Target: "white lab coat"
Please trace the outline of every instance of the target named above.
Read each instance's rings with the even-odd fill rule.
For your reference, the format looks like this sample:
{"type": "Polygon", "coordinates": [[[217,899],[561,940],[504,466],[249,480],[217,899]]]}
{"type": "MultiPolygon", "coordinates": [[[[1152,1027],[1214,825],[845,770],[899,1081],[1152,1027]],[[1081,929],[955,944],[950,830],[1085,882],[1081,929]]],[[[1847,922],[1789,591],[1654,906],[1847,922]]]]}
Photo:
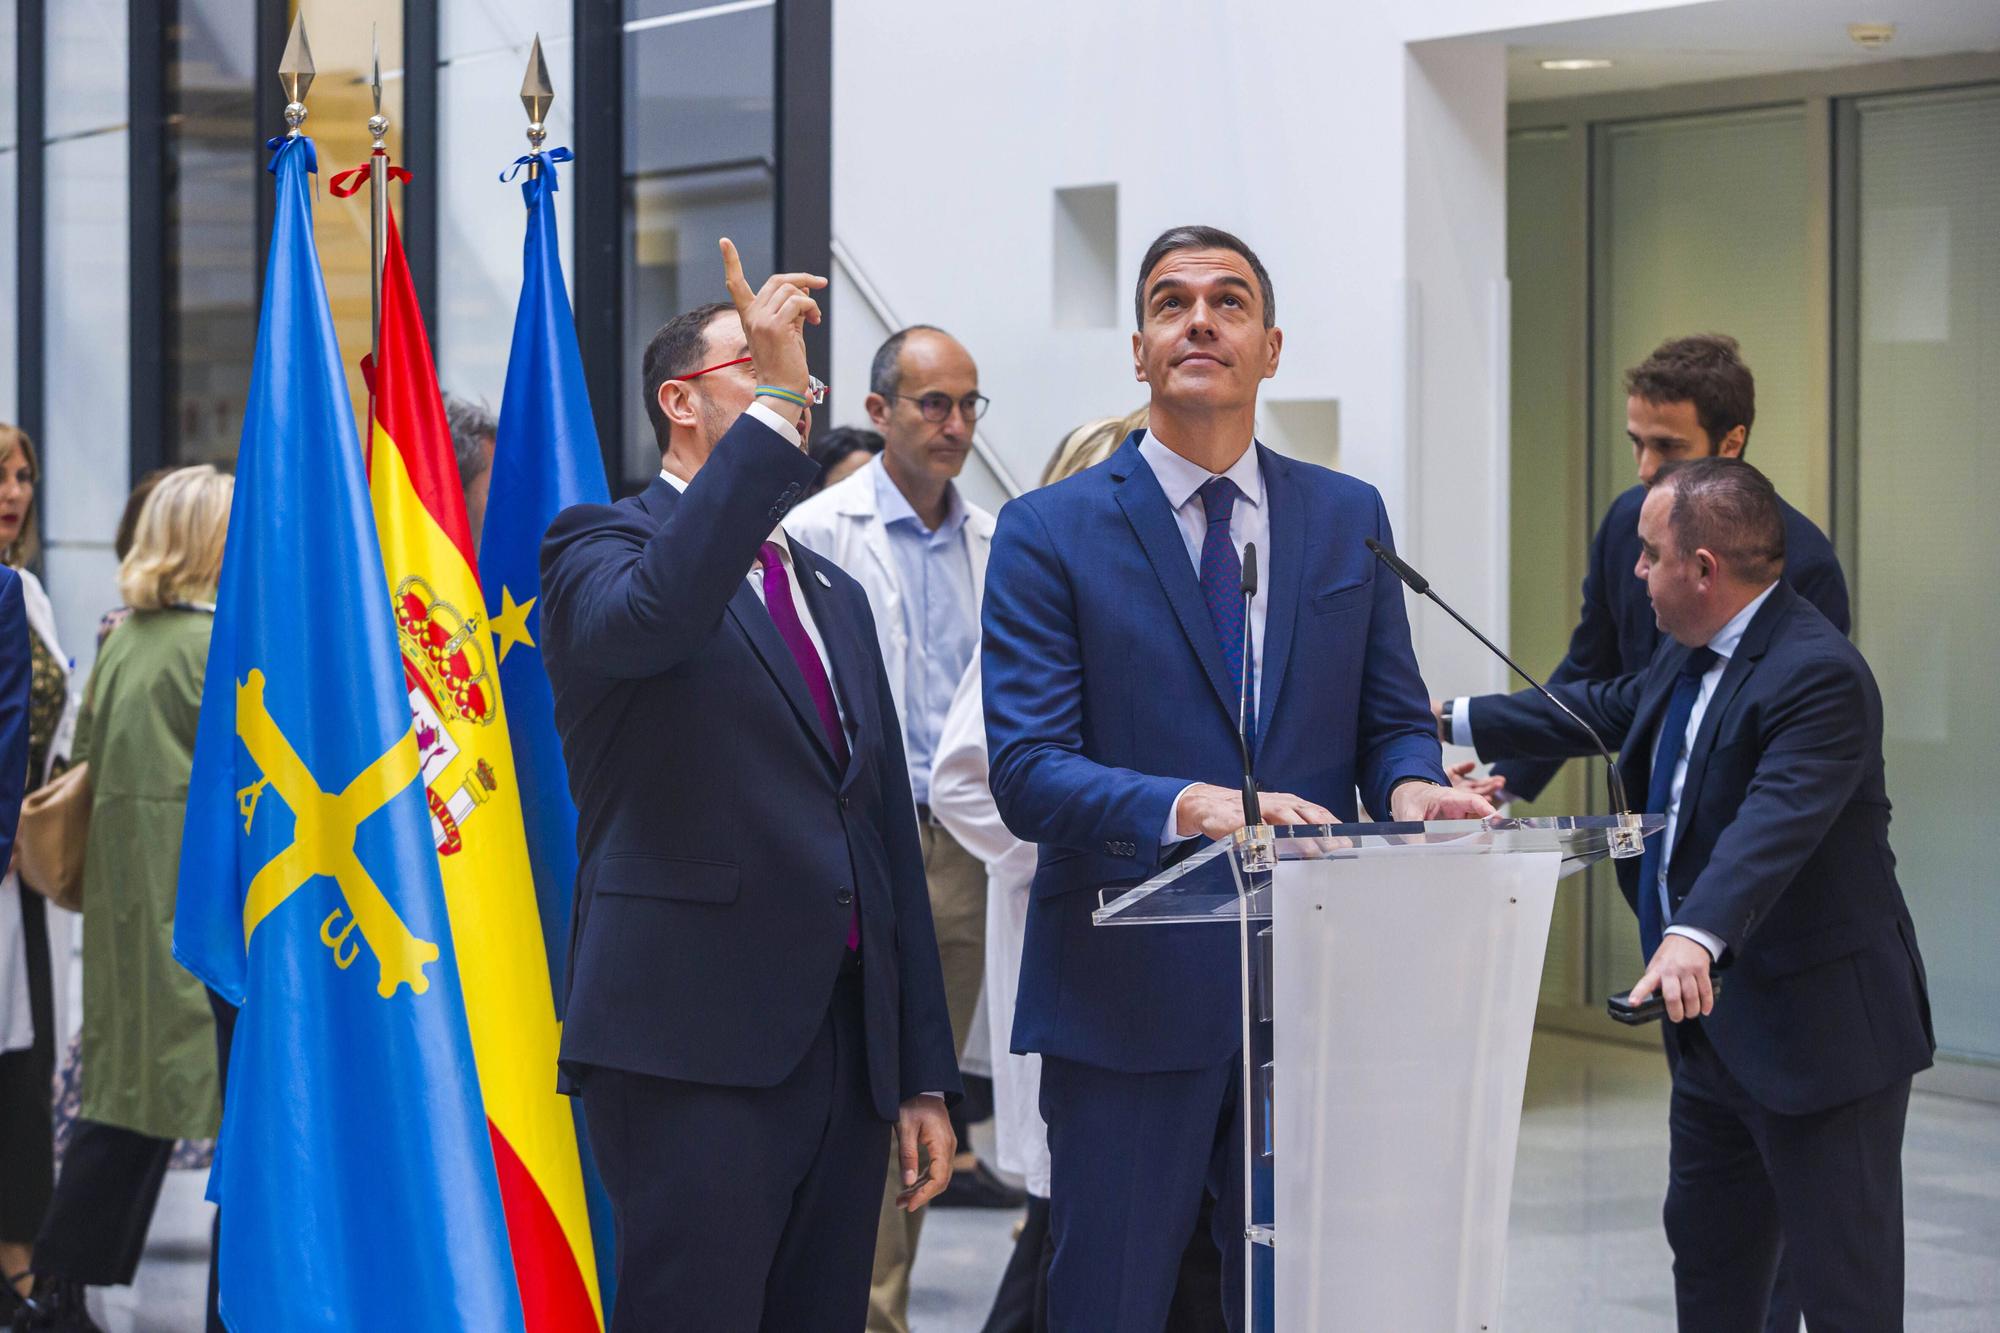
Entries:
{"type": "MultiPolygon", "coordinates": [[[[909,648],[897,562],[878,508],[876,485],[884,467],[879,455],[856,472],[791,510],[781,522],[788,535],[821,556],[828,558],[863,586],[874,617],[881,651],[900,721],[906,712],[904,697],[909,648]]],[[[993,514],[966,500],[964,532],[975,595],[974,619],[976,624],[995,522],[993,514]]]]}
{"type": "Polygon", "coordinates": [[[931,803],[933,812],[959,842],[987,865],[988,881],[984,1003],[990,1041],[998,1163],[1003,1171],[1025,1178],[1028,1193],[1046,1199],[1050,1192],[1050,1162],[1046,1127],[1039,1110],[1040,1056],[1011,1054],[1010,1047],[1029,898],[1037,860],[1036,847],[1013,837],[1001,820],[988,785],[988,761],[979,658],[976,654],[957,690],[941,735],[932,774],[931,803]]]}

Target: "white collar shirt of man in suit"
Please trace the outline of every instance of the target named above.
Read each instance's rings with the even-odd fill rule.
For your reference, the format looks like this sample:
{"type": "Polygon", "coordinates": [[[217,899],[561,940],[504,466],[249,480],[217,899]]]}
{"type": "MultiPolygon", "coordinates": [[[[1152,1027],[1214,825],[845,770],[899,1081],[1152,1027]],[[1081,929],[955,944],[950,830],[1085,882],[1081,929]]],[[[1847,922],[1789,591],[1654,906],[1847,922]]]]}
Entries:
{"type": "MultiPolygon", "coordinates": [[[[823,638],[804,595],[793,552],[782,527],[774,528],[769,540],[778,546],[782,562],[789,576],[791,597],[799,618],[831,680],[832,664],[823,638]]],[[[753,403],[747,411],[796,446],[801,442],[794,424],[760,403],[753,403]]],[[[765,601],[764,574],[761,565],[753,563],[746,576],[760,602],[765,601]]],[[[661,477],[678,492],[685,492],[689,483],[662,468],[661,477]]],[[[849,721],[837,682],[833,691],[843,724],[849,721]]]]}
{"type": "MultiPolygon", "coordinates": [[[[1199,579],[1201,554],[1207,528],[1206,511],[1199,495],[1200,488],[1220,474],[1236,485],[1240,499],[1231,510],[1230,535],[1240,561],[1246,545],[1255,543],[1259,551],[1260,587],[1269,589],[1270,517],[1254,439],[1226,472],[1216,475],[1172,450],[1147,431],[1138,449],[1164,492],[1186,546],[1190,561],[1199,579]]],[[[1249,701],[1252,714],[1256,712],[1264,660],[1267,598],[1260,595],[1250,602],[1249,627],[1252,664],[1249,701]]],[[[1182,840],[1177,828],[1177,799],[1168,815],[1161,841],[1166,846],[1182,840]]]]}

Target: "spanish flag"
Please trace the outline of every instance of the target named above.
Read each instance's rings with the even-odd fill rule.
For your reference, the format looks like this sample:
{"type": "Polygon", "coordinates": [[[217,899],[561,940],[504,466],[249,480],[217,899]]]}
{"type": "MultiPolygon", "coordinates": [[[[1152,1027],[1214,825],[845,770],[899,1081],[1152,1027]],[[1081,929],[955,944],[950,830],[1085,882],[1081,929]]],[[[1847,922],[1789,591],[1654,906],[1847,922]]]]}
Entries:
{"type": "Polygon", "coordinates": [[[399,639],[452,934],[457,941],[470,1034],[528,1333],[567,1333],[603,1327],[593,1247],[571,1107],[555,1089],[559,1032],[498,669],[499,657],[524,629],[525,616],[488,618],[450,434],[413,288],[392,212],[384,256],[378,365],[374,366],[368,480],[399,639]]]}

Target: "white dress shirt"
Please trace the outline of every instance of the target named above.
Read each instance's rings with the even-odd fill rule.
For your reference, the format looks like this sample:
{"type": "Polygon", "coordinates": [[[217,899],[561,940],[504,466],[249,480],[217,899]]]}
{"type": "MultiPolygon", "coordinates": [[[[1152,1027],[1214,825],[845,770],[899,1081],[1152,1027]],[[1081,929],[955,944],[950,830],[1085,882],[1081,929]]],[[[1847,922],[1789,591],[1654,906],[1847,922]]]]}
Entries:
{"type": "MultiPolygon", "coordinates": [[[[793,553],[782,527],[776,527],[767,539],[776,544],[786,571],[792,600],[798,616],[811,641],[832,684],[832,665],[822,636],[803,593],[793,553]]],[[[760,402],[753,402],[748,412],[796,447],[801,443],[795,425],[760,402]]],[[[746,576],[760,602],[765,602],[764,573],[761,563],[754,561],[746,576]]],[[[678,491],[685,492],[689,483],[662,468],[661,478],[678,491]]],[[[843,725],[849,720],[839,689],[835,688],[833,694],[843,725]]]]}
{"type": "MultiPolygon", "coordinates": [[[[1152,470],[1174,512],[1191,563],[1199,577],[1201,554],[1207,531],[1206,509],[1199,495],[1200,488],[1218,475],[1229,478],[1240,493],[1231,511],[1230,535],[1240,561],[1247,544],[1255,543],[1259,549],[1260,588],[1270,588],[1270,519],[1254,440],[1227,472],[1216,474],[1174,452],[1148,431],[1142,438],[1138,450],[1152,470]]],[[[1251,659],[1249,709],[1254,718],[1265,655],[1264,644],[1268,598],[1260,595],[1251,601],[1249,620],[1251,659]]],[[[1182,841],[1177,822],[1178,796],[1170,808],[1161,838],[1162,846],[1182,841]]]]}
{"type": "MultiPolygon", "coordinates": [[[[1678,812],[1691,750],[1702,724],[1709,702],[1752,619],[1768,599],[1776,585],[1775,581],[1735,614],[1708,642],[1707,647],[1716,654],[1716,660],[1700,679],[1699,690],[1682,737],[1677,738],[1673,774],[1666,811],[1666,825],[1657,836],[1662,840],[1657,883],[1652,887],[1660,899],[1662,921],[1672,921],[1671,898],[1668,886],[1668,871],[1677,832],[1678,812]]],[[[1469,698],[1459,698],[1453,705],[1453,743],[1470,746],[1473,740],[1469,698]]],[[[1721,939],[1696,927],[1668,924],[1664,933],[1692,937],[1718,960],[1726,945],[1721,939]]],[[[1653,765],[1657,766],[1666,737],[1655,735],[1653,765]]]]}

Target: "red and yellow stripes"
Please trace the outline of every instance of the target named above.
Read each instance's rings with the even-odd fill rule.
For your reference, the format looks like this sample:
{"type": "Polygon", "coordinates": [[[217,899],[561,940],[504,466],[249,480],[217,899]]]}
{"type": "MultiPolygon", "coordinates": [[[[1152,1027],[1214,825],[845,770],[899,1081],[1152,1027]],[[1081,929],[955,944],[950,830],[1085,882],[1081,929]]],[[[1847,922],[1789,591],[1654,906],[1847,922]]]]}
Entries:
{"type": "Polygon", "coordinates": [[[384,563],[397,616],[474,1053],[528,1333],[570,1333],[602,1328],[602,1310],[575,1132],[569,1103],[554,1090],[560,1025],[555,1014],[498,671],[498,653],[487,621],[453,448],[409,273],[392,214],[384,263],[379,362],[375,367],[368,475],[384,563]]]}

